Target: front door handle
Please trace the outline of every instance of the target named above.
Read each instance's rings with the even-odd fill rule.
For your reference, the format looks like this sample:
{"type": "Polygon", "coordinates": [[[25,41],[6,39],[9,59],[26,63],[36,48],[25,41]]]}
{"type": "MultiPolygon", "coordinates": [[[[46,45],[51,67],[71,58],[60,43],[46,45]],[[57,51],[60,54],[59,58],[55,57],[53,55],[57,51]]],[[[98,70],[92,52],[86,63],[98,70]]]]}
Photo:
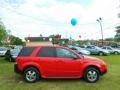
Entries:
{"type": "Polygon", "coordinates": [[[59,62],[64,62],[62,60],[58,60],[60,61],[56,61],[59,62]]]}

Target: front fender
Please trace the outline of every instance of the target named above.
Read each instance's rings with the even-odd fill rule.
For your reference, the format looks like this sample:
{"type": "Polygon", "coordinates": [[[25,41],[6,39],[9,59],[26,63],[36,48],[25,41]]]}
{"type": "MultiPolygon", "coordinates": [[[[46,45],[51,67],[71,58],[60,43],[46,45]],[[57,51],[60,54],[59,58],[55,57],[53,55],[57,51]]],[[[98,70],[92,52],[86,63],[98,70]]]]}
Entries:
{"type": "Polygon", "coordinates": [[[100,70],[101,66],[100,64],[88,63],[86,63],[83,67],[82,71],[80,72],[82,72],[82,76],[83,76],[86,69],[90,67],[94,67],[98,69],[100,72],[101,74],[101,68],[100,70]]]}

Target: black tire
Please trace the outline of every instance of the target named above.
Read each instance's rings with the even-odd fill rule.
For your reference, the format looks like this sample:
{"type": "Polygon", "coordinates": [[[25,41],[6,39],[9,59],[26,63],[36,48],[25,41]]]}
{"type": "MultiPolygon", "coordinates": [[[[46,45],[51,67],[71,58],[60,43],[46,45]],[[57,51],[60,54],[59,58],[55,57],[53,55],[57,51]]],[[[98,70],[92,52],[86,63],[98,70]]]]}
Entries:
{"type": "Polygon", "coordinates": [[[30,68],[25,69],[24,74],[24,80],[29,83],[33,83],[37,81],[38,81],[40,76],[38,75],[40,75],[38,70],[37,69],[33,67],[28,67],[30,68]]]}
{"type": "Polygon", "coordinates": [[[99,70],[93,67],[90,67],[86,69],[84,73],[84,78],[87,82],[92,83],[94,83],[99,80],[100,75],[99,70]],[[91,76],[90,74],[91,72],[91,76]]]}
{"type": "Polygon", "coordinates": [[[10,56],[9,59],[10,62],[15,62],[15,59],[12,58],[12,56],[10,56]]]}
{"type": "Polygon", "coordinates": [[[116,55],[120,54],[116,51],[113,53],[116,55]]]}
{"type": "Polygon", "coordinates": [[[9,62],[13,62],[14,60],[11,55],[10,50],[8,50],[5,55],[5,59],[9,61],[9,62]]]}
{"type": "Polygon", "coordinates": [[[10,55],[9,60],[11,63],[12,61],[12,59],[10,55]]]}
{"type": "Polygon", "coordinates": [[[99,56],[103,56],[105,54],[103,52],[99,52],[99,56]]]}
{"type": "Polygon", "coordinates": [[[7,58],[8,61],[10,62],[14,62],[15,61],[10,54],[7,58]]]}
{"type": "Polygon", "coordinates": [[[8,50],[5,54],[5,59],[8,60],[9,60],[10,54],[10,50],[8,50]]]}

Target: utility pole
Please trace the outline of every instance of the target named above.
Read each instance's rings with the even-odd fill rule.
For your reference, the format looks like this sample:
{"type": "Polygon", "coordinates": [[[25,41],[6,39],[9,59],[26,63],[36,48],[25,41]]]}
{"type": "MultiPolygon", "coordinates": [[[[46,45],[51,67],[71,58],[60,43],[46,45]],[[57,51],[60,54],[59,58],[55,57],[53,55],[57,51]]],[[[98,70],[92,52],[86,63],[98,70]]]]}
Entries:
{"type": "Polygon", "coordinates": [[[101,34],[102,40],[101,38],[102,42],[102,47],[103,45],[103,33],[102,22],[102,18],[101,17],[97,19],[97,21],[100,25],[101,30],[101,34]]]}
{"type": "MultiPolygon", "coordinates": [[[[120,19],[120,13],[119,11],[118,16],[120,19]]],[[[119,9],[120,11],[120,3],[118,7],[119,9]]],[[[119,0],[119,4],[120,2],[120,0],[119,0]]]]}

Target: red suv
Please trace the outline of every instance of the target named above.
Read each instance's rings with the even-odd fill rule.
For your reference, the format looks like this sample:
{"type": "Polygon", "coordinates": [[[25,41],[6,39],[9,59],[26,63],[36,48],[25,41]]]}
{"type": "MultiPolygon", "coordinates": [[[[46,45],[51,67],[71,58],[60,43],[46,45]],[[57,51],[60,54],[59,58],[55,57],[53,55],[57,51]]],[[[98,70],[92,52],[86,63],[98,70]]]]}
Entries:
{"type": "Polygon", "coordinates": [[[16,59],[16,62],[14,66],[14,69],[16,73],[20,73],[23,74],[25,81],[30,82],[35,82],[41,78],[83,78],[87,81],[91,83],[92,83],[96,82],[99,78],[99,76],[105,74],[107,70],[106,64],[101,60],[97,58],[88,56],[84,56],[80,55],[77,53],[68,48],[63,47],[59,46],[24,46],[16,59]]]}

